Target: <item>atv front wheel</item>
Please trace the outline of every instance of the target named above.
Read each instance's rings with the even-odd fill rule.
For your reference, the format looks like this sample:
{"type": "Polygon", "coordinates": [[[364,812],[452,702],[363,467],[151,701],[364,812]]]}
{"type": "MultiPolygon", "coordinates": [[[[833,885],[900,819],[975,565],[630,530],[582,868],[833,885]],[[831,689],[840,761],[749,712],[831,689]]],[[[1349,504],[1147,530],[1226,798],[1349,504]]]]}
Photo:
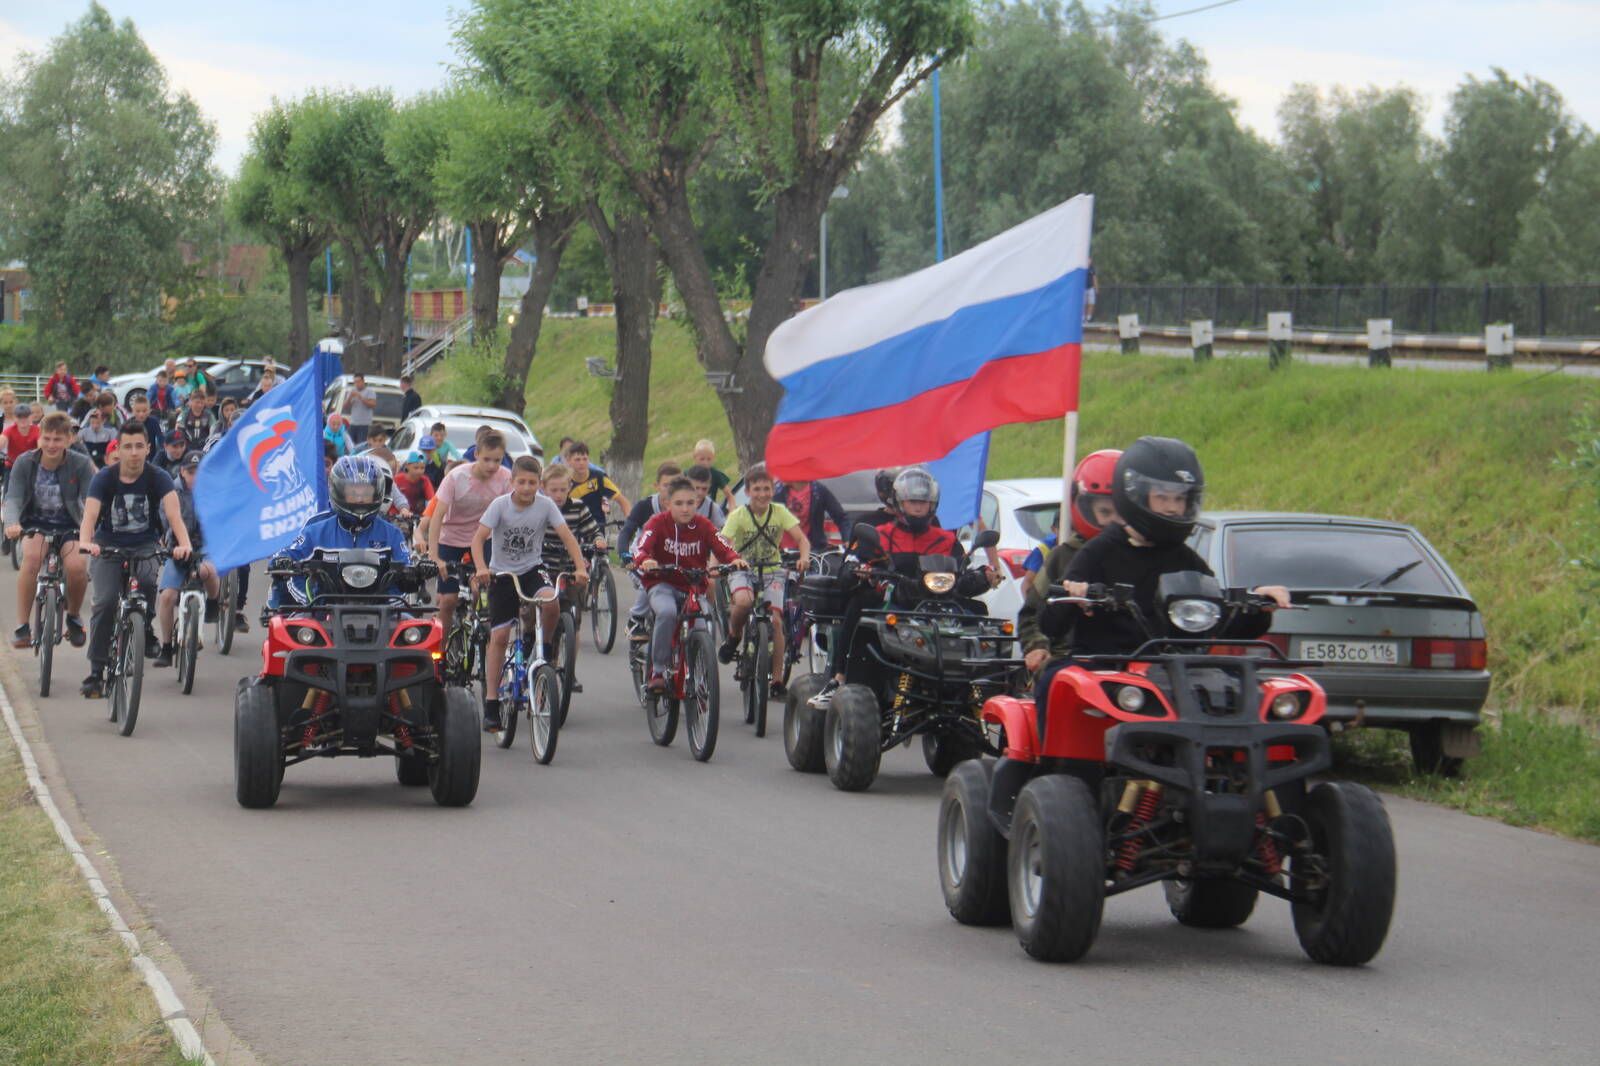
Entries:
{"type": "Polygon", "coordinates": [[[846,684],[835,693],[825,717],[823,752],[826,770],[834,786],[843,791],[861,791],[870,787],[878,772],[881,755],[881,726],[879,705],[871,689],[863,685],[846,684]]]}
{"type": "Polygon", "coordinates": [[[428,778],[433,797],[439,806],[466,806],[473,801],[478,787],[481,756],[480,723],[476,702],[471,692],[462,687],[451,685],[443,689],[434,726],[438,756],[428,770],[428,778]]]}
{"type": "Polygon", "coordinates": [[[1238,927],[1252,915],[1259,893],[1255,887],[1235,880],[1205,879],[1192,881],[1174,880],[1165,882],[1164,887],[1169,910],[1180,923],[1190,927],[1218,929],[1238,927]]]}
{"type": "Polygon", "coordinates": [[[276,710],[271,690],[260,684],[242,683],[236,693],[234,746],[236,778],[236,800],[243,807],[256,809],[271,808],[279,797],[283,768],[282,748],[276,710]]]}
{"type": "Polygon", "coordinates": [[[1371,960],[1382,947],[1393,912],[1397,878],[1392,828],[1380,798],[1368,787],[1344,782],[1325,782],[1315,787],[1308,795],[1303,814],[1311,835],[1310,856],[1297,853],[1291,860],[1291,884],[1297,891],[1315,891],[1314,901],[1292,905],[1295,932],[1304,951],[1315,961],[1332,965],[1361,965],[1371,960]]]}
{"type": "Polygon", "coordinates": [[[994,826],[987,812],[994,764],[980,758],[960,762],[946,779],[941,800],[938,830],[938,862],[943,897],[952,916],[961,924],[985,926],[1003,925],[1011,918],[1006,883],[1006,841],[994,826]]]}
{"type": "Polygon", "coordinates": [[[822,748],[824,715],[809,705],[809,700],[815,696],[827,680],[823,674],[811,673],[796,679],[788,690],[785,706],[783,730],[786,756],[792,768],[803,773],[818,773],[825,768],[822,748]]]}
{"type": "Polygon", "coordinates": [[[931,773],[939,777],[945,777],[961,762],[979,757],[982,753],[979,747],[961,735],[924,733],[922,737],[922,749],[926,765],[931,773]]]}
{"type": "Polygon", "coordinates": [[[1087,786],[1077,778],[1059,773],[1035,778],[1023,788],[1016,805],[1007,857],[1008,886],[1012,923],[1022,948],[1032,957],[1045,961],[1073,961],[1085,955],[1097,936],[1104,905],[1105,843],[1098,808],[1087,786]]]}

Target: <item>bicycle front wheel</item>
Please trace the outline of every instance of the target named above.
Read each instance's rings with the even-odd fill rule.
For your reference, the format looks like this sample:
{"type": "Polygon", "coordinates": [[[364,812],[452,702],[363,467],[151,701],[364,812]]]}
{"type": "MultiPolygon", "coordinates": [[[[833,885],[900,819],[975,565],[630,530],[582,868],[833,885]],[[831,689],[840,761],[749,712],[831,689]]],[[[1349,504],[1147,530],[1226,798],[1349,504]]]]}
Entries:
{"type": "Polygon", "coordinates": [[[747,719],[754,722],[756,738],[764,737],[766,731],[772,647],[772,626],[769,620],[752,617],[751,626],[755,634],[755,643],[752,659],[751,674],[746,691],[747,719]]]}
{"type": "MultiPolygon", "coordinates": [[[[238,570],[230,570],[222,581],[217,614],[215,640],[215,644],[219,653],[225,655],[230,653],[234,636],[234,617],[239,608],[237,603],[239,582],[238,570]]],[[[184,687],[185,694],[189,693],[189,687],[184,687]]]]}
{"type": "Polygon", "coordinates": [[[40,599],[35,621],[34,638],[39,658],[39,678],[41,699],[49,696],[53,661],[53,654],[59,618],[58,590],[53,586],[47,586],[40,599]]]}
{"type": "Polygon", "coordinates": [[[527,683],[531,696],[530,725],[530,742],[536,762],[547,766],[554,757],[560,725],[560,708],[566,691],[559,673],[550,663],[541,663],[530,672],[527,683]]]}
{"type": "MultiPolygon", "coordinates": [[[[177,650],[179,679],[183,695],[191,694],[195,677],[200,638],[201,610],[195,607],[191,602],[183,612],[180,643],[177,650]]],[[[231,611],[228,616],[231,622],[231,611]]],[[[227,628],[231,631],[231,624],[227,628]]]]}
{"type": "MultiPolygon", "coordinates": [[[[510,749],[514,741],[520,718],[529,710],[529,692],[521,677],[523,663],[518,651],[522,639],[520,626],[514,625],[508,637],[507,648],[503,661],[499,691],[496,695],[500,699],[502,727],[500,732],[495,735],[495,743],[502,749],[510,749]]],[[[485,700],[491,695],[484,692],[485,700]]]]}
{"type": "Polygon", "coordinates": [[[573,688],[576,682],[576,660],[578,640],[578,629],[576,621],[570,612],[563,610],[560,615],[554,651],[554,663],[559,672],[562,685],[562,694],[559,706],[559,726],[564,726],[570,705],[573,688]]]}
{"type": "Polygon", "coordinates": [[[687,686],[685,704],[686,727],[692,756],[698,761],[704,762],[710,759],[715,749],[719,722],[719,681],[714,640],[711,633],[705,630],[695,630],[690,636],[686,650],[687,686]]]}
{"type": "Polygon", "coordinates": [[[617,591],[614,576],[609,565],[604,565],[596,576],[591,579],[590,626],[596,650],[601,654],[609,654],[614,645],[618,621],[617,608],[617,591]]]}
{"type": "Polygon", "coordinates": [[[113,721],[118,722],[120,735],[127,737],[133,733],[139,712],[144,664],[144,636],[141,616],[135,613],[124,616],[118,626],[112,685],[113,721]]]}

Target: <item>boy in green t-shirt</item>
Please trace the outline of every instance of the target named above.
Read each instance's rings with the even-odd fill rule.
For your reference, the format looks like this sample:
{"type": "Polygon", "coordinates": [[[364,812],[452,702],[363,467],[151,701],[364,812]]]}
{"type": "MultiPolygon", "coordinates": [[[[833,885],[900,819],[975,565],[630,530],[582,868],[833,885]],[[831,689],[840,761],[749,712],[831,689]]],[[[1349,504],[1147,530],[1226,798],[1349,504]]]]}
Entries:
{"type": "Polygon", "coordinates": [[[782,617],[788,573],[781,567],[781,546],[785,533],[792,535],[799,546],[798,569],[803,573],[808,565],[810,546],[797,518],[783,505],[773,503],[774,481],[764,464],[757,464],[746,474],[745,487],[750,504],[732,510],[721,532],[752,568],[747,571],[738,571],[728,578],[732,598],[728,638],[719,650],[719,657],[725,664],[733,660],[755,603],[756,581],[765,582],[765,604],[773,619],[773,640],[771,694],[776,699],[786,695],[783,684],[784,638],[782,617]]]}
{"type": "Polygon", "coordinates": [[[709,493],[712,499],[727,512],[731,512],[735,507],[735,501],[731,491],[731,479],[728,474],[715,467],[715,445],[708,439],[702,439],[695,444],[692,456],[695,465],[706,467],[711,473],[709,493]]]}

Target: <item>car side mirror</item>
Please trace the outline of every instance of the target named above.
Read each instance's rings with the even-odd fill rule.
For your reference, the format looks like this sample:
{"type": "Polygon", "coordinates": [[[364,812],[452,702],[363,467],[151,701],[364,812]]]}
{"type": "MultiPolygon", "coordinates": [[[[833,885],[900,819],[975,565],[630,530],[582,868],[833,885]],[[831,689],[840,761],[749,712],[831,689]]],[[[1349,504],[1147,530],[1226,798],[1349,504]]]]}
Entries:
{"type": "Polygon", "coordinates": [[[974,550],[983,550],[997,545],[1000,539],[998,531],[993,529],[985,529],[974,538],[972,546],[974,550]]]}

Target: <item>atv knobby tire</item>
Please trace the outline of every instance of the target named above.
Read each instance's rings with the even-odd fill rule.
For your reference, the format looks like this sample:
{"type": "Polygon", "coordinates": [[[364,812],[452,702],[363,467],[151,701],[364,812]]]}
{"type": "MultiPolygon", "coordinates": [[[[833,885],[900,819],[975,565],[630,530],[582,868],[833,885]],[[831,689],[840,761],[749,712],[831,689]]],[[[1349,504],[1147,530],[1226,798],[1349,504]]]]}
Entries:
{"type": "Polygon", "coordinates": [[[1232,928],[1243,924],[1251,916],[1259,894],[1255,887],[1232,879],[1204,879],[1191,881],[1173,880],[1164,883],[1167,902],[1172,915],[1181,923],[1189,927],[1215,929],[1232,928]]]}
{"type": "Polygon", "coordinates": [[[1317,785],[1307,796],[1304,817],[1310,830],[1312,850],[1324,857],[1330,884],[1315,903],[1294,903],[1292,910],[1296,933],[1304,952],[1315,961],[1332,965],[1361,965],[1371,960],[1383,946],[1392,915],[1397,881],[1395,849],[1390,823],[1380,798],[1368,787],[1344,782],[1327,782],[1317,785]]]}
{"type": "Polygon", "coordinates": [[[478,787],[481,757],[480,722],[475,699],[469,690],[456,686],[448,686],[443,689],[434,725],[438,757],[428,769],[428,779],[434,800],[439,806],[466,806],[473,801],[478,787]]]}
{"type": "Polygon", "coordinates": [[[271,690],[265,686],[245,681],[236,690],[234,746],[237,802],[245,808],[260,809],[273,807],[279,796],[284,764],[276,708],[271,690]]]}
{"type": "Polygon", "coordinates": [[[824,714],[809,706],[809,701],[823,686],[827,679],[824,675],[812,673],[802,676],[791,684],[786,697],[783,734],[786,755],[792,768],[802,773],[819,773],[825,768],[822,750],[824,714]]]}
{"type": "Polygon", "coordinates": [[[1008,890],[1013,927],[1025,952],[1042,961],[1073,961],[1085,955],[1098,934],[1104,903],[1105,843],[1098,807],[1086,784],[1075,777],[1051,773],[1028,782],[1016,803],[1007,858],[1008,890]]]}
{"type": "Polygon", "coordinates": [[[945,903],[952,916],[961,924],[984,926],[1004,925],[1011,919],[1006,877],[1006,842],[988,816],[988,805],[994,765],[986,760],[972,759],[958,764],[946,779],[941,799],[938,829],[938,866],[945,903]]]}
{"type": "Polygon", "coordinates": [[[843,791],[861,791],[870,787],[878,771],[881,755],[881,723],[878,702],[871,689],[863,685],[846,684],[835,693],[825,717],[823,751],[825,767],[833,785],[843,791]]]}
{"type": "Polygon", "coordinates": [[[939,777],[946,777],[954,767],[963,761],[979,757],[983,753],[977,744],[960,735],[924,733],[922,737],[922,749],[925,762],[930,772],[939,777]]]}

